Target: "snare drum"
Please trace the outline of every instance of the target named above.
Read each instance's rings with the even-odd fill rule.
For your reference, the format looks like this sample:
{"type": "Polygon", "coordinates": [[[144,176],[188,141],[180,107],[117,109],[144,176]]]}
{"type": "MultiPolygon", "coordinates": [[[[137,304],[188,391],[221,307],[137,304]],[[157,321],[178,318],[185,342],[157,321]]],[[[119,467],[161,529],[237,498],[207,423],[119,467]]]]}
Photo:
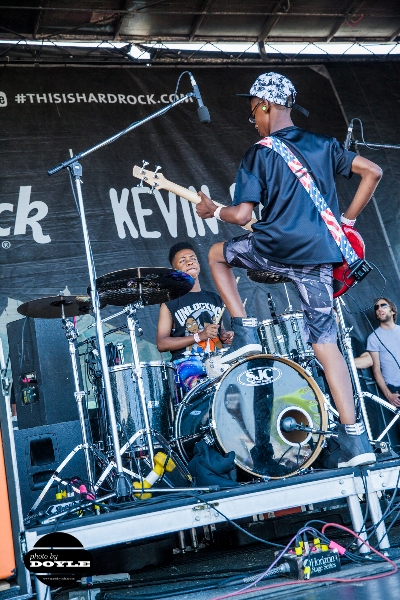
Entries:
{"type": "MultiPolygon", "coordinates": [[[[176,401],[175,367],[172,363],[157,361],[141,363],[143,380],[146,397],[146,404],[150,427],[168,439],[172,429],[174,405],[176,401]]],[[[143,417],[138,385],[133,364],[124,364],[112,367],[109,370],[112,395],[119,432],[119,439],[122,446],[138,431],[145,428],[145,422],[143,417]]]]}
{"type": "Polygon", "coordinates": [[[293,358],[297,356],[303,359],[314,356],[313,350],[306,340],[304,329],[304,318],[302,312],[290,312],[278,316],[274,319],[265,320],[259,326],[259,336],[263,347],[263,351],[267,354],[274,354],[288,358],[293,358]]]}
{"type": "Polygon", "coordinates": [[[326,430],[327,424],[327,415],[324,405],[324,397],[314,380],[297,364],[289,360],[268,355],[260,355],[245,359],[234,365],[225,373],[212,381],[206,380],[190,391],[179,407],[175,423],[175,437],[180,455],[188,463],[192,458],[195,443],[204,437],[224,453],[234,451],[236,465],[246,472],[259,477],[266,475],[275,478],[292,475],[312,464],[321,450],[322,435],[297,430],[285,432],[281,422],[288,417],[292,417],[300,424],[313,428],[326,430]]]}

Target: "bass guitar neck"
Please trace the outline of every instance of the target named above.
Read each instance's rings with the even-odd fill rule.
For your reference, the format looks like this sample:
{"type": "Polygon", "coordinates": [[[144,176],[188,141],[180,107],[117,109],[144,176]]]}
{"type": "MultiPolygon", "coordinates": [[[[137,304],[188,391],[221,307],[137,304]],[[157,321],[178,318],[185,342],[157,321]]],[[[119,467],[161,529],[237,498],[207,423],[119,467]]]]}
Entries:
{"type": "MultiPolygon", "coordinates": [[[[151,171],[135,165],[133,169],[133,176],[143,181],[143,183],[150,186],[151,190],[158,189],[164,189],[173,193],[185,199],[194,204],[197,204],[201,202],[200,197],[194,192],[167,179],[160,173],[151,171]]],[[[252,226],[257,220],[253,219],[241,228],[252,231],[252,226]]],[[[217,206],[225,206],[214,201],[212,202],[217,206]]]]}

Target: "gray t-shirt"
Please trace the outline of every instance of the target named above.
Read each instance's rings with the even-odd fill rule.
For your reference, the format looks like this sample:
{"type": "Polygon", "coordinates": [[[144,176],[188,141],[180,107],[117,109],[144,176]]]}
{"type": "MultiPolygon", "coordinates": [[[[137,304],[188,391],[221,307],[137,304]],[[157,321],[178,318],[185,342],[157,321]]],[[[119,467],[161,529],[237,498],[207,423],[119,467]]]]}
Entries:
{"type": "Polygon", "coordinates": [[[393,329],[385,329],[379,326],[375,331],[375,333],[370,334],[367,340],[367,351],[375,352],[379,352],[380,363],[382,374],[386,384],[390,384],[394,386],[400,386],[400,369],[393,357],[382,344],[383,343],[392,353],[400,366],[400,326],[396,325],[393,329]]]}

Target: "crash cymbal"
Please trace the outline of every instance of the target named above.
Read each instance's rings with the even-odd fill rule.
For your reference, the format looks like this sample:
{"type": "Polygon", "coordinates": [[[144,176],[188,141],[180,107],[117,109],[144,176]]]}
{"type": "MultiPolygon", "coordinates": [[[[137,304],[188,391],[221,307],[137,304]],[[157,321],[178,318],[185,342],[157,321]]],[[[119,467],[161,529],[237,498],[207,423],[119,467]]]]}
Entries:
{"type": "Polygon", "coordinates": [[[138,267],[112,272],[99,277],[96,282],[101,304],[106,304],[118,306],[124,306],[141,302],[145,305],[152,305],[170,301],[188,293],[194,285],[194,279],[189,275],[180,271],[169,268],[157,267],[138,267]]]}
{"type": "Polygon", "coordinates": [[[284,276],[277,273],[266,271],[261,271],[250,269],[247,272],[247,276],[253,281],[259,283],[271,284],[282,283],[286,283],[291,281],[290,279],[284,276]]]}
{"type": "Polygon", "coordinates": [[[88,314],[91,309],[91,297],[84,295],[60,295],[37,299],[26,302],[18,307],[17,311],[24,316],[36,318],[62,318],[62,306],[64,309],[64,313],[65,317],[78,316],[88,314]]]}

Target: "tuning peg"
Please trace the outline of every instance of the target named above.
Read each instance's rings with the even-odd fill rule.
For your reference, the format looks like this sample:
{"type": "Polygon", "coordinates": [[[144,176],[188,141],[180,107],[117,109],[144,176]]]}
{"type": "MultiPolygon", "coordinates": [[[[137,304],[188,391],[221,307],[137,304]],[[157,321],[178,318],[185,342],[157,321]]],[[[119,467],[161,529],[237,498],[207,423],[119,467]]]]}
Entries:
{"type": "Polygon", "coordinates": [[[158,186],[159,188],[159,184],[156,182],[154,182],[153,187],[152,185],[149,191],[150,194],[151,192],[154,196],[154,191],[158,186]]]}
{"type": "Polygon", "coordinates": [[[150,163],[144,160],[142,160],[142,164],[141,173],[145,174],[145,167],[150,163]]]}
{"type": "Polygon", "coordinates": [[[158,171],[161,170],[162,167],[160,165],[156,165],[156,167],[154,173],[154,178],[157,178],[155,179],[159,178],[157,174],[158,171]]]}
{"type": "Polygon", "coordinates": [[[148,179],[147,177],[143,177],[140,182],[137,186],[138,187],[143,187],[145,181],[149,180],[148,179]]]}

